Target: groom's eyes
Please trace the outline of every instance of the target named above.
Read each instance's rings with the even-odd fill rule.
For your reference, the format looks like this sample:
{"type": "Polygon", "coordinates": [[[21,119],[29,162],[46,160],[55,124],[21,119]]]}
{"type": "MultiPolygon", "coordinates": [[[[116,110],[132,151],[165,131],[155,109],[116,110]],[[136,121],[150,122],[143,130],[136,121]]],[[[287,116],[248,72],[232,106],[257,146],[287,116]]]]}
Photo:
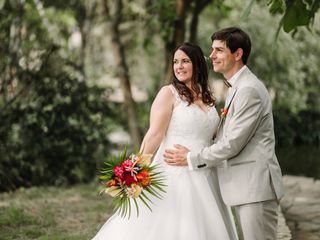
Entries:
{"type": "Polygon", "coordinates": [[[212,48],[212,52],[223,52],[223,48],[212,48]]]}

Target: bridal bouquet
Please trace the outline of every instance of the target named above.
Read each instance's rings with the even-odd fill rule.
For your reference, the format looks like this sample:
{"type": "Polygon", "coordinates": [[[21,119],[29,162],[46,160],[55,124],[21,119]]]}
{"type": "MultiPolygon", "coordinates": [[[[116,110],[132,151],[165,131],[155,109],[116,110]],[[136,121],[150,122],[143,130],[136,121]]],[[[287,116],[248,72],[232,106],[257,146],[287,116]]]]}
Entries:
{"type": "Polygon", "coordinates": [[[103,182],[105,189],[102,191],[113,197],[116,211],[124,218],[127,214],[130,218],[131,212],[132,201],[133,202],[137,212],[137,217],[139,214],[139,209],[137,199],[140,199],[143,204],[144,204],[152,211],[150,204],[152,202],[148,196],[148,194],[161,199],[161,192],[165,192],[164,188],[165,186],[164,181],[165,179],[160,171],[157,171],[158,165],[151,165],[152,154],[142,154],[140,153],[127,155],[127,151],[126,149],[117,157],[111,157],[104,162],[104,166],[101,170],[100,178],[103,182]]]}

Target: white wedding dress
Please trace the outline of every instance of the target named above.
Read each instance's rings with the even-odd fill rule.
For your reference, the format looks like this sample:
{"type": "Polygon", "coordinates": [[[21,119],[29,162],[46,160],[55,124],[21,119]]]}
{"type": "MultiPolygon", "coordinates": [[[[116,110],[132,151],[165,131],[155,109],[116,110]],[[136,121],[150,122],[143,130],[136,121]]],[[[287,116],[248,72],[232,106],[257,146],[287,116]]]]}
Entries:
{"type": "MultiPolygon", "coordinates": [[[[163,160],[163,153],[166,148],[172,148],[174,144],[180,144],[185,146],[191,150],[198,150],[211,144],[211,139],[219,121],[219,117],[215,108],[211,107],[204,111],[194,104],[188,106],[187,102],[183,101],[175,90],[172,85],[170,87],[176,97],[176,101],[171,120],[167,131],[166,136],[156,154],[153,162],[161,165],[166,177],[166,193],[163,193],[163,199],[152,198],[153,203],[151,206],[152,212],[140,202],[139,208],[140,212],[138,217],[134,214],[132,214],[130,219],[121,217],[115,213],[104,225],[92,240],[138,240],[142,239],[151,240],[222,240],[237,239],[234,225],[230,210],[223,203],[220,195],[217,177],[214,169],[207,169],[191,171],[186,167],[180,167],[168,166],[163,160]]],[[[134,213],[136,208],[132,208],[134,213]]]]}

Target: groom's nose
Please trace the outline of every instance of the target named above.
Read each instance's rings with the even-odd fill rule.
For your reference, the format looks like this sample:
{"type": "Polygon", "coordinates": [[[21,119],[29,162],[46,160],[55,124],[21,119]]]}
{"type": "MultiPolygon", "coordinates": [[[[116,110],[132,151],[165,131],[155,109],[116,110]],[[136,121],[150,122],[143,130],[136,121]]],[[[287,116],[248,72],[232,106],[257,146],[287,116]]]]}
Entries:
{"type": "Polygon", "coordinates": [[[211,54],[209,56],[210,59],[212,60],[216,58],[216,55],[214,50],[212,50],[211,54]]]}

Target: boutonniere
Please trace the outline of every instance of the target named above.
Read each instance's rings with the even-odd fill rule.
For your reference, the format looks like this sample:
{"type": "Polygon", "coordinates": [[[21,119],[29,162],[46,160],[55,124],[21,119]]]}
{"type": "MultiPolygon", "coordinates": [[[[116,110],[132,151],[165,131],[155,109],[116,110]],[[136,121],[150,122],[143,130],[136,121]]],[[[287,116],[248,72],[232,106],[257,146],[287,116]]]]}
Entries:
{"type": "Polygon", "coordinates": [[[222,119],[226,118],[226,117],[228,113],[228,108],[222,108],[221,111],[221,116],[220,114],[221,118],[222,119]]]}

